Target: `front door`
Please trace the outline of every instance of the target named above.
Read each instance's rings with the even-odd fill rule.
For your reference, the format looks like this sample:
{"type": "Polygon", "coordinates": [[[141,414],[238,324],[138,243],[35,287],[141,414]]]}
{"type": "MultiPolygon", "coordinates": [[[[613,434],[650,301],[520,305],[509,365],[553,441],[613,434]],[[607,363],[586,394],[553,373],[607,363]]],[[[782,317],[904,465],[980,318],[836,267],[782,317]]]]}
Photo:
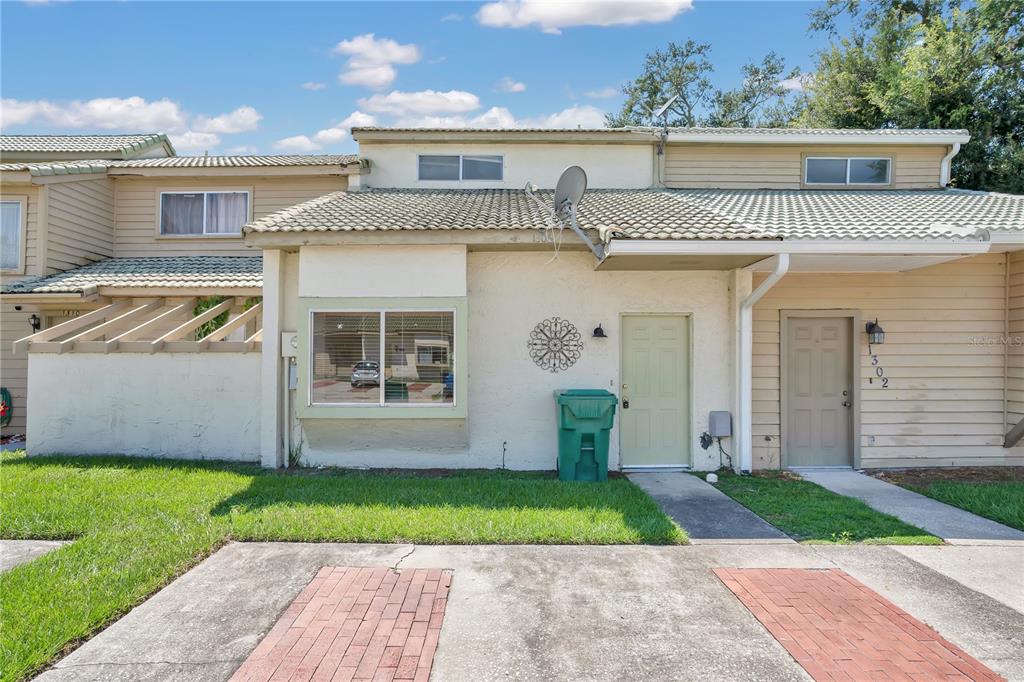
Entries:
{"type": "Polygon", "coordinates": [[[684,316],[656,315],[630,315],[622,318],[622,369],[620,427],[621,462],[623,467],[678,467],[690,464],[689,351],[689,319],[684,316]]]}
{"type": "Polygon", "coordinates": [[[847,317],[786,317],[787,360],[785,377],[786,413],[783,417],[785,425],[786,466],[852,466],[852,387],[851,360],[851,319],[847,317]]]}

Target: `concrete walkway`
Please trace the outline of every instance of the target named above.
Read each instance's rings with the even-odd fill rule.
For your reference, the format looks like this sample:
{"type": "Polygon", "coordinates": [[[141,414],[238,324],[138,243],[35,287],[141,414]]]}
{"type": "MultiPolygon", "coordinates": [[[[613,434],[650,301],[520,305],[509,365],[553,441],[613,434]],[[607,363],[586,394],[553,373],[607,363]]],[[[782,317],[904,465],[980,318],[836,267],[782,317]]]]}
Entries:
{"type": "Polygon", "coordinates": [[[629,478],[657,501],[664,511],[678,523],[689,535],[694,544],[707,543],[750,542],[794,542],[788,536],[698,477],[690,474],[677,473],[639,473],[629,474],[629,478]]]}
{"type": "Polygon", "coordinates": [[[849,470],[802,469],[797,472],[806,479],[839,494],[859,499],[878,511],[895,516],[905,522],[918,527],[953,544],[983,544],[1024,543],[1024,533],[993,521],[864,474],[849,470]]]}
{"type": "Polygon", "coordinates": [[[33,560],[66,544],[64,541],[31,540],[0,540],[0,573],[33,560]]]}
{"type": "MultiPolygon", "coordinates": [[[[441,546],[269,543],[231,543],[88,641],[39,677],[43,682],[97,680],[227,680],[322,566],[446,567],[455,571],[431,677],[434,682],[473,680],[594,680],[654,679],[691,680],[809,680],[808,675],[714,574],[714,568],[839,568],[927,624],[1007,679],[1024,679],[1024,615],[946,575],[941,550],[960,549],[981,557],[995,547],[938,548],[927,567],[886,546],[751,545],[643,546],[441,546]]],[[[981,572],[990,592],[1014,589],[981,572]]]]}

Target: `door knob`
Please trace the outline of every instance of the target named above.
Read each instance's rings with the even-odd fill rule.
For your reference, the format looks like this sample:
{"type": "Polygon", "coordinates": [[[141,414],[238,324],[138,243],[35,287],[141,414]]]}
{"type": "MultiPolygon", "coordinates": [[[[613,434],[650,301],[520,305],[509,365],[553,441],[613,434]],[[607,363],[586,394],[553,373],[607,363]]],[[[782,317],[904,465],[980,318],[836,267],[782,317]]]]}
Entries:
{"type": "Polygon", "coordinates": [[[629,407],[629,403],[628,399],[624,399],[622,402],[623,409],[628,409],[629,407]]]}
{"type": "Polygon", "coordinates": [[[843,407],[850,407],[851,405],[850,401],[843,401],[842,404],[843,407]]]}

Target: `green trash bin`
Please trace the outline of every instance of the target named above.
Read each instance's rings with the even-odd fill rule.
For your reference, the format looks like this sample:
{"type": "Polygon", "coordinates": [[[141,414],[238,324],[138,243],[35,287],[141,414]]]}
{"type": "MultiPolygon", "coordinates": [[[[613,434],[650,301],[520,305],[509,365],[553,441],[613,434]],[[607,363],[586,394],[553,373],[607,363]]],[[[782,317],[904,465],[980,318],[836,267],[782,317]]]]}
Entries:
{"type": "Polygon", "coordinates": [[[569,389],[554,392],[559,415],[559,441],[558,474],[561,481],[607,481],[609,438],[618,399],[614,394],[602,389],[569,389]]]}
{"type": "Polygon", "coordinates": [[[403,381],[392,379],[385,380],[384,390],[386,399],[396,402],[408,402],[408,384],[403,381]]]}

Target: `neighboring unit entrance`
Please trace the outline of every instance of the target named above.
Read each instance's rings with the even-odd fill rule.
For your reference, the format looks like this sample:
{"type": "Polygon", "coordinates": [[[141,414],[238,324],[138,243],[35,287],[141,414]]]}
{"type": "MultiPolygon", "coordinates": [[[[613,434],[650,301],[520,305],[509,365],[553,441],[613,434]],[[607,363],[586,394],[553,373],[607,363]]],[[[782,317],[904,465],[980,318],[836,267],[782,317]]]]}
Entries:
{"type": "Polygon", "coordinates": [[[852,466],[852,410],[853,392],[851,366],[851,319],[847,317],[784,317],[783,330],[786,343],[783,388],[785,400],[782,418],[784,426],[784,465],[788,467],[811,466],[852,466]]]}
{"type": "Polygon", "coordinates": [[[689,319],[685,316],[659,315],[630,315],[622,317],[622,370],[620,428],[621,463],[623,467],[682,467],[690,464],[689,349],[689,319]]]}

